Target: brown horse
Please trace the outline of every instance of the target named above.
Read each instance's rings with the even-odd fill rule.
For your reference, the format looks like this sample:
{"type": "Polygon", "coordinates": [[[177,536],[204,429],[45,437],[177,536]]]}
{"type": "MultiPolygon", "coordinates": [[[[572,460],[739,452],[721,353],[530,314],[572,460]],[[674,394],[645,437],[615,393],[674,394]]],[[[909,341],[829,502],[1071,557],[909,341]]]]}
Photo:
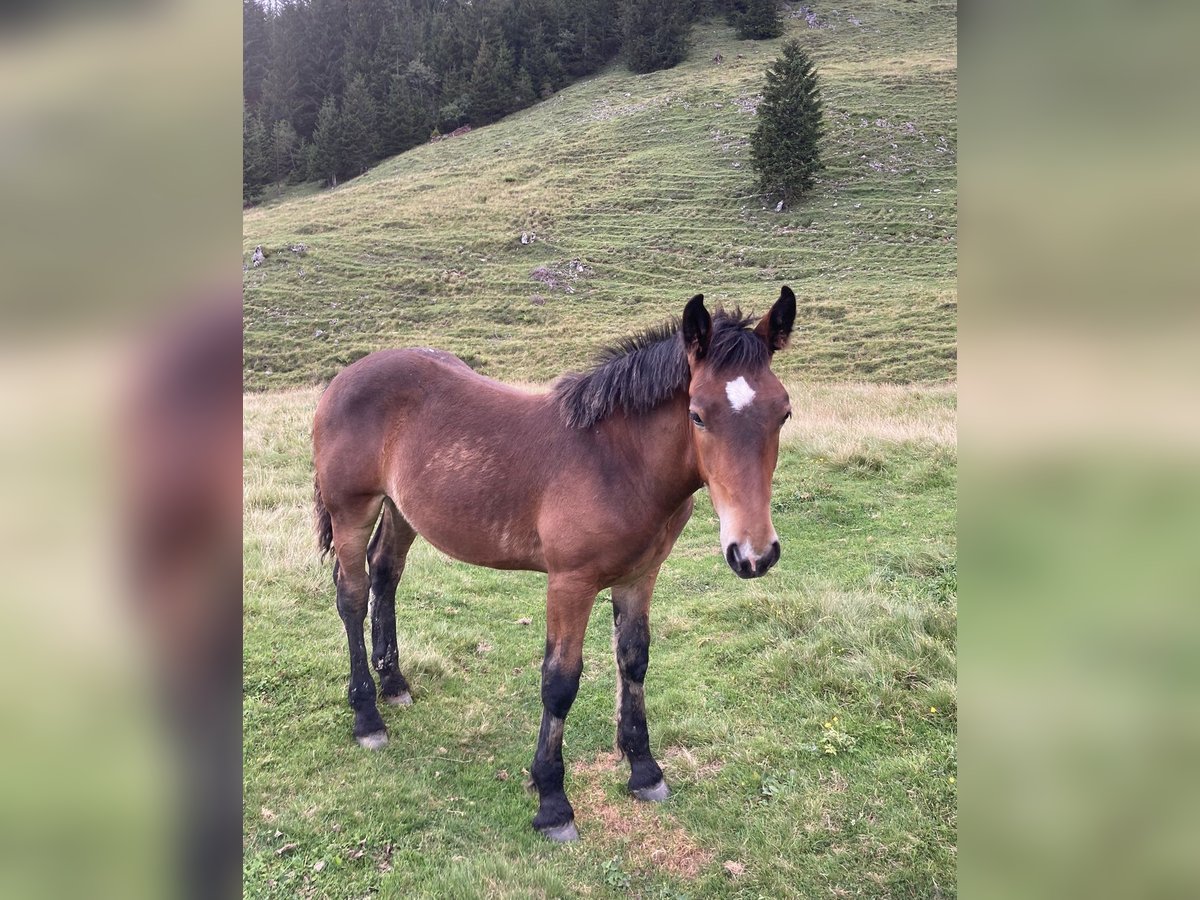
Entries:
{"type": "Polygon", "coordinates": [[[649,657],[649,607],[656,576],[693,510],[692,495],[706,483],[720,521],[721,550],[733,571],[742,578],[761,577],[781,556],[769,509],[780,428],[790,414],[788,394],[770,369],[770,357],[789,340],[796,312],[795,296],[787,286],[762,321],[720,311],[711,318],[699,294],[686,305],[682,321],[621,342],[589,373],[563,376],[547,394],[531,394],[480,376],[451,354],[423,348],[374,352],[346,368],[333,380],[319,402],[313,432],[318,531],[322,551],[333,549],[337,606],[349,638],[349,702],[355,714],[353,734],[361,745],[377,750],[388,742],[363,641],[368,599],[372,592],[372,658],[385,702],[406,705],[413,702],[397,656],[395,596],[408,550],[418,533],[446,554],[475,565],[547,572],[547,639],[542,671],[543,718],[531,772],[540,800],[533,826],[554,841],[576,839],[573,810],[563,789],[562,728],[579,686],[585,628],[598,592],[612,588],[615,657],[619,676],[616,747],[630,760],[629,790],[641,800],[662,801],[669,792],[650,749],[642,691],[649,657]]]}

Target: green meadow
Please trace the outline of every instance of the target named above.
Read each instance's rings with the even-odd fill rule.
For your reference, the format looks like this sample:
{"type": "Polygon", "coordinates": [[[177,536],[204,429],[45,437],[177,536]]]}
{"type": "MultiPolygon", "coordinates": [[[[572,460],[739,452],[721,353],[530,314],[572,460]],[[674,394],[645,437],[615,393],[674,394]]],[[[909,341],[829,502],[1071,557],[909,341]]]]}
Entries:
{"type": "Polygon", "coordinates": [[[674,70],[635,77],[618,65],[498,124],[408,152],[329,192],[305,185],[245,213],[244,891],[250,897],[952,897],[956,892],[956,10],[953,4],[861,1],[787,22],[812,53],[825,84],[827,169],[811,198],[781,212],[755,193],[746,140],[762,72],[780,43],[741,41],[720,21],[697,25],[689,60],[674,70]],[[539,727],[545,575],[469,568],[417,541],[397,597],[401,665],[414,689],[412,708],[382,707],[392,743],[376,754],[354,745],[345,693],[347,657],[328,566],[319,561],[312,532],[309,427],[322,384],[351,360],[380,347],[429,344],[452,351],[486,374],[535,386],[587,363],[603,344],[678,314],[691,294],[764,312],[785,281],[801,303],[793,346],[776,358],[796,411],[785,432],[772,505],[784,557],[766,579],[736,579],[718,553],[717,521],[706,493],[658,580],[646,698],[652,745],[674,793],[663,805],[642,805],[625,795],[626,765],[614,759],[611,608],[601,594],[588,632],[583,683],[567,724],[564,752],[581,841],[552,846],[529,828],[537,800],[523,788],[539,727]]]}

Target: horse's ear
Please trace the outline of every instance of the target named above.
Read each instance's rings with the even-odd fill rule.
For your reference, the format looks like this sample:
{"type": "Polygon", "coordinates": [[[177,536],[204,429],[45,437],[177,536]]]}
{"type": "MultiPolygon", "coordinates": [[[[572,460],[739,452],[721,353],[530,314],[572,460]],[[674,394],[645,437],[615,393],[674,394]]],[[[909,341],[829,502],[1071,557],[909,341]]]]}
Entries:
{"type": "Polygon", "coordinates": [[[760,320],[754,332],[765,341],[771,354],[786,347],[793,328],[796,312],[796,298],[789,286],[783,285],[779,298],[768,313],[760,320]]]}
{"type": "Polygon", "coordinates": [[[682,332],[686,352],[691,360],[701,360],[707,352],[712,332],[712,319],[704,304],[703,294],[697,294],[688,302],[683,313],[682,332]]]}

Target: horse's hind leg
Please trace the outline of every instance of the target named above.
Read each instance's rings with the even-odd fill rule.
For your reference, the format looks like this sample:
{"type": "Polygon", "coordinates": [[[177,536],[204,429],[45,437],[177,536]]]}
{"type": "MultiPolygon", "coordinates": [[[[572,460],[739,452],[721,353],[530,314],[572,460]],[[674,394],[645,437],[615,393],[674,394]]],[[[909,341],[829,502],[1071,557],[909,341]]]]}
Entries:
{"type": "Polygon", "coordinates": [[[399,667],[395,612],[396,589],[403,573],[407,553],[417,535],[390,499],[385,499],[381,520],[369,547],[367,555],[373,599],[371,610],[372,634],[372,662],[380,678],[380,695],[384,701],[396,705],[409,705],[412,701],[409,687],[399,667]]]}
{"type": "Polygon", "coordinates": [[[379,513],[382,497],[368,495],[329,505],[336,562],[334,573],[337,596],[337,608],[346,629],[350,661],[348,692],[349,703],[355,714],[353,735],[361,745],[370,749],[381,749],[387,742],[386,727],[377,709],[375,684],[370,670],[365,646],[364,627],[368,606],[370,586],[366,566],[366,555],[372,529],[379,513]]]}

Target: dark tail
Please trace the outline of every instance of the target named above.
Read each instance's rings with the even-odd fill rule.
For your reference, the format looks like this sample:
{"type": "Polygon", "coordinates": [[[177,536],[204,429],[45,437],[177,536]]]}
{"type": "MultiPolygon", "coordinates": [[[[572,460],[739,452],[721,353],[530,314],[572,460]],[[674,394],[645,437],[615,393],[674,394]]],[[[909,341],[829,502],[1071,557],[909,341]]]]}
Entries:
{"type": "Polygon", "coordinates": [[[314,476],[314,518],[319,547],[323,561],[332,549],[333,535],[331,517],[323,501],[318,480],[314,476]]]}

